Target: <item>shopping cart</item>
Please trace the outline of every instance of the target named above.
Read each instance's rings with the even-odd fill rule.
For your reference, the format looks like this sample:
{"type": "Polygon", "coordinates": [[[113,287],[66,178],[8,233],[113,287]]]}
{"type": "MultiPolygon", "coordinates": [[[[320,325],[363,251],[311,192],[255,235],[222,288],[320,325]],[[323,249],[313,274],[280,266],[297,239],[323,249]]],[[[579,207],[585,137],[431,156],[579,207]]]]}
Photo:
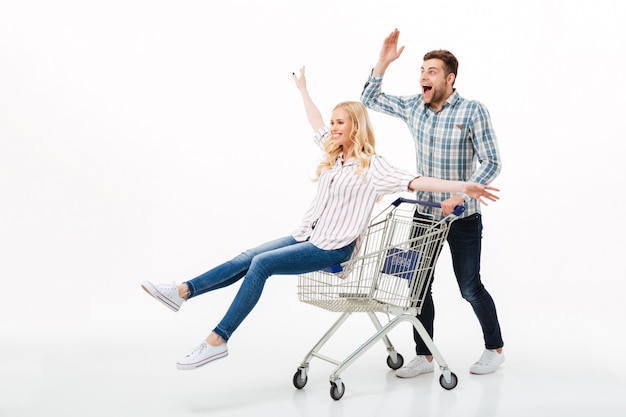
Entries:
{"type": "Polygon", "coordinates": [[[346,263],[325,270],[299,275],[298,280],[298,300],[330,311],[342,313],[338,319],[307,354],[292,378],[294,386],[300,390],[307,384],[309,364],[314,357],[336,365],[335,369],[330,375],[330,396],[337,401],[345,394],[345,386],[340,377],[341,373],[377,342],[382,339],[388,351],[387,364],[391,369],[399,369],[404,363],[403,356],[396,352],[387,335],[394,328],[401,322],[410,322],[425,342],[440,368],[441,374],[439,381],[443,388],[450,390],[457,386],[458,378],[450,369],[425,329],[416,317],[421,311],[423,302],[431,280],[435,265],[449,231],[450,223],[464,211],[464,206],[458,206],[454,213],[440,221],[414,216],[415,208],[421,205],[440,207],[439,203],[425,202],[400,198],[371,220],[364,237],[359,255],[346,263]],[[357,349],[340,362],[320,353],[321,349],[341,327],[351,314],[357,312],[366,312],[377,331],[357,349]],[[389,318],[389,322],[383,326],[375,313],[385,313],[389,318]]]}

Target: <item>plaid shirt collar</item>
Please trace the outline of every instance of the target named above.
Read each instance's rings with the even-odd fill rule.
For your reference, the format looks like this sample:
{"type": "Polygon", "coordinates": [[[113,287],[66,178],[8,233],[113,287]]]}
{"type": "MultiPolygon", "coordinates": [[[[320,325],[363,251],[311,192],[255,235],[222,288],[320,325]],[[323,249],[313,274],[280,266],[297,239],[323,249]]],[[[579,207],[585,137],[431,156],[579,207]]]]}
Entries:
{"type": "MultiPolygon", "coordinates": [[[[447,98],[447,99],[442,106],[440,110],[441,111],[447,107],[456,105],[456,103],[460,100],[460,96],[455,87],[452,94],[447,98]]],[[[431,108],[430,104],[425,103],[422,98],[422,107],[426,110],[435,111],[431,108]]]]}

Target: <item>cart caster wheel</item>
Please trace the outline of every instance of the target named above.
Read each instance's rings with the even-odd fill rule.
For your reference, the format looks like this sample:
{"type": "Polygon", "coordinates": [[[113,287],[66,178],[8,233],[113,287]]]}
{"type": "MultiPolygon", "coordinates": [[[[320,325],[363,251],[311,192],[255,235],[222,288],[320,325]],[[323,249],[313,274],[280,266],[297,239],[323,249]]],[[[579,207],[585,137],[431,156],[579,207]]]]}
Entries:
{"type": "Polygon", "coordinates": [[[388,367],[394,370],[396,370],[402,367],[404,362],[403,356],[401,354],[397,353],[397,360],[394,362],[391,356],[387,356],[387,363],[388,367]]]}
{"type": "Polygon", "coordinates": [[[308,380],[308,375],[307,377],[306,373],[299,369],[298,369],[294,375],[293,378],[293,384],[297,389],[301,389],[306,385],[308,380]]]}
{"type": "Polygon", "coordinates": [[[449,390],[450,390],[456,387],[458,382],[458,378],[457,377],[454,373],[450,373],[450,382],[447,382],[444,376],[445,375],[441,375],[439,379],[440,384],[444,389],[449,390]]]}
{"type": "Polygon", "coordinates": [[[332,399],[337,400],[341,399],[345,392],[345,388],[344,384],[340,381],[336,381],[338,382],[331,382],[330,395],[332,399]]]}

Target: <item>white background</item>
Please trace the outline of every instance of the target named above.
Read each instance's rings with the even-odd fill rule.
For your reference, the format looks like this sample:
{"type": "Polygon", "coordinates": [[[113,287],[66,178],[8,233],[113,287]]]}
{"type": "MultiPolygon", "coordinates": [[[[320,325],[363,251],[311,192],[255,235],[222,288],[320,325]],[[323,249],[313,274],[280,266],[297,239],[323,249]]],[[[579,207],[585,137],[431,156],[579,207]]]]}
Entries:
{"type": "MultiPolygon", "coordinates": [[[[135,363],[149,357],[155,367],[167,366],[205,337],[225,312],[236,287],[189,302],[177,317],[161,309],[138,286],[145,278],[155,282],[188,280],[252,245],[289,233],[297,226],[315,191],[310,181],[319,155],[290,74],[305,64],[310,93],[326,117],[338,101],[358,99],[385,37],[397,26],[405,52],[387,71],[383,90],[393,94],[415,94],[423,53],[438,48],[450,49],[460,61],[456,87],[462,96],[482,101],[490,111],[500,145],[504,168],[494,185],[501,188],[501,200],[484,208],[483,278],[498,307],[510,369],[520,357],[542,359],[536,370],[546,377],[554,365],[567,375],[592,375],[612,388],[625,386],[623,267],[624,138],[625,4],[619,1],[525,1],[457,0],[441,2],[347,0],[189,1],[146,0],[72,1],[22,1],[0,0],[0,278],[3,290],[0,309],[0,416],[47,410],[54,401],[49,390],[60,385],[49,366],[66,371],[92,365],[89,350],[105,345],[99,356],[130,355],[135,363]]],[[[267,355],[270,361],[283,361],[268,343],[290,343],[296,351],[285,362],[294,369],[312,340],[330,324],[331,315],[297,302],[295,278],[277,276],[270,281],[260,304],[231,341],[231,366],[267,355]]],[[[468,352],[464,369],[482,352],[481,334],[470,307],[459,296],[450,271],[449,253],[443,252],[435,286],[438,344],[444,353],[468,352]]],[[[408,129],[397,119],[372,112],[378,151],[399,167],[414,170],[413,147],[408,129]]],[[[411,359],[410,330],[403,330],[396,338],[411,359]]]]}

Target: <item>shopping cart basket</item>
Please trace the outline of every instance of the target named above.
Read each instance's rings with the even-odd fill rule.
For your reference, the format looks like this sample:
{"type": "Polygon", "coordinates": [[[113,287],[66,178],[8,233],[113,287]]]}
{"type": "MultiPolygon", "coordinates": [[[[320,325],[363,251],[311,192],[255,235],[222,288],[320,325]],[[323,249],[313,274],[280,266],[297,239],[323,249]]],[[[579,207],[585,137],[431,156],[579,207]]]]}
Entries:
{"type": "Polygon", "coordinates": [[[447,236],[451,222],[464,211],[464,206],[458,206],[454,213],[440,221],[414,216],[415,208],[421,205],[440,207],[439,203],[425,202],[399,198],[382,212],[372,219],[364,237],[359,255],[345,263],[326,270],[303,274],[298,277],[298,300],[330,311],[342,313],[338,319],[307,354],[294,375],[292,384],[300,390],[307,384],[309,363],[315,357],[338,366],[330,375],[330,396],[337,401],[344,395],[345,387],[340,377],[341,373],[371,347],[381,339],[388,349],[387,365],[392,369],[399,369],[404,363],[403,356],[396,352],[387,335],[399,323],[407,321],[411,323],[425,342],[440,368],[441,374],[439,381],[442,387],[449,390],[457,385],[458,379],[448,366],[425,329],[416,317],[420,312],[437,260],[447,236]],[[377,331],[357,349],[340,362],[320,353],[320,349],[330,340],[351,314],[357,312],[366,312],[377,331]],[[375,313],[384,313],[391,319],[383,326],[375,313]]]}

